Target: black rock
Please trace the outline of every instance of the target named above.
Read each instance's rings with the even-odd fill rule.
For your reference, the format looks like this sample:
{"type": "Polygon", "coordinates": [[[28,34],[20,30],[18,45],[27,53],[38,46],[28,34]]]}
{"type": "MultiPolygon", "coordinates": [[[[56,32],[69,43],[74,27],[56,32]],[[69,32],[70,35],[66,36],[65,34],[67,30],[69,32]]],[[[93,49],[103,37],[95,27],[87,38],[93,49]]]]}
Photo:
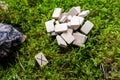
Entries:
{"type": "Polygon", "coordinates": [[[0,60],[5,57],[6,57],[12,53],[18,50],[19,50],[19,49],[21,45],[21,43],[22,43],[24,38],[22,38],[26,36],[20,32],[13,27],[13,26],[6,24],[4,24],[0,23],[0,60]]]}

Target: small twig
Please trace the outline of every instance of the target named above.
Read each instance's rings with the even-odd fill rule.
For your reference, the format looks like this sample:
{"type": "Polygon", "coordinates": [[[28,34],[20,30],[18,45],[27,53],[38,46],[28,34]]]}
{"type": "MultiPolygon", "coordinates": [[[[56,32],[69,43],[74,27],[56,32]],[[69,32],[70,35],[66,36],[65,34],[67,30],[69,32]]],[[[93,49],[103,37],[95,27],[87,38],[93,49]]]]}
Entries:
{"type": "Polygon", "coordinates": [[[105,72],[106,73],[104,68],[103,65],[104,64],[101,64],[103,73],[105,76],[105,72]]]}
{"type": "Polygon", "coordinates": [[[25,71],[25,69],[22,64],[19,58],[19,53],[17,51],[17,57],[19,64],[24,71],[25,71]]]}
{"type": "Polygon", "coordinates": [[[107,79],[109,75],[107,72],[107,68],[106,71],[103,65],[103,63],[102,65],[101,63],[100,68],[102,71],[105,78],[107,79]]]}

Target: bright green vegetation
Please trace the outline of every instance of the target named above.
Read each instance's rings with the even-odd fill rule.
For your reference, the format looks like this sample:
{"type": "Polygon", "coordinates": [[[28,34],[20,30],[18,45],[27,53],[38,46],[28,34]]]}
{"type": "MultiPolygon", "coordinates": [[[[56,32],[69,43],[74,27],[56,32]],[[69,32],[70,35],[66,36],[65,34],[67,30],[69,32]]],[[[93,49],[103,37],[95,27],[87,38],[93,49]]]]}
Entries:
{"type": "Polygon", "coordinates": [[[100,71],[100,67],[101,63],[103,65],[105,69],[107,69],[111,68],[111,70],[109,70],[109,78],[120,78],[120,4],[119,0],[92,0],[94,1],[86,0],[27,0],[6,0],[6,3],[9,4],[9,11],[0,11],[0,22],[7,23],[20,28],[22,32],[26,35],[27,35],[27,39],[26,42],[24,42],[22,47],[20,51],[20,60],[25,69],[25,72],[20,66],[17,58],[15,58],[14,62],[10,63],[9,62],[5,69],[1,64],[0,67],[0,80],[39,80],[44,79],[57,80],[61,79],[70,80],[78,79],[85,80],[95,80],[99,79],[100,80],[105,79],[101,70],[100,71]],[[74,6],[81,6],[82,10],[86,10],[88,9],[92,12],[86,17],[86,21],[87,19],[94,23],[94,27],[93,29],[88,36],[88,39],[85,48],[82,47],[70,46],[66,48],[62,48],[57,45],[57,40],[53,37],[48,36],[46,30],[45,25],[45,21],[50,20],[54,8],[59,7],[63,8],[63,11],[67,11],[74,6]],[[39,52],[43,52],[47,58],[49,62],[47,65],[42,68],[39,67],[34,58],[35,55],[39,53],[39,52]],[[106,58],[106,57],[113,60],[113,62],[109,64],[106,63],[104,59],[106,58]]]}

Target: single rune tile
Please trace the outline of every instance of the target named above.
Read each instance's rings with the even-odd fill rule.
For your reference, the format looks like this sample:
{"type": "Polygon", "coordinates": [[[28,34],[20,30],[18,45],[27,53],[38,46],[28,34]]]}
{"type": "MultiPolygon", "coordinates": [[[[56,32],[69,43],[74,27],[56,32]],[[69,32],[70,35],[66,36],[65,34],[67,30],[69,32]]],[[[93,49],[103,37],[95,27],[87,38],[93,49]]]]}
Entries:
{"type": "Polygon", "coordinates": [[[73,42],[74,45],[79,46],[84,46],[85,41],[86,43],[87,36],[82,34],[78,32],[74,32],[76,33],[73,33],[73,35],[75,39],[73,42]]]}
{"type": "Polygon", "coordinates": [[[90,10],[85,10],[87,11],[83,11],[77,15],[80,17],[86,17],[90,12],[90,10]]]}
{"type": "Polygon", "coordinates": [[[70,44],[74,41],[74,37],[73,36],[70,32],[71,31],[69,31],[62,33],[61,36],[68,44],[70,44]]]}
{"type": "Polygon", "coordinates": [[[73,16],[70,22],[71,26],[74,30],[77,30],[80,26],[81,25],[83,24],[84,18],[83,17],[73,16]]]}
{"type": "Polygon", "coordinates": [[[47,64],[48,62],[48,61],[42,52],[38,54],[35,56],[35,58],[36,60],[41,67],[47,64]]]}
{"type": "Polygon", "coordinates": [[[68,14],[67,13],[63,13],[60,18],[59,21],[59,22],[63,23],[67,21],[67,18],[68,14]]]}
{"type": "Polygon", "coordinates": [[[61,23],[63,24],[56,24],[55,27],[55,32],[57,32],[58,33],[67,31],[68,27],[66,23],[61,23]]]}
{"type": "Polygon", "coordinates": [[[62,12],[62,8],[55,8],[55,9],[52,15],[52,18],[57,19],[59,18],[62,12]]]}
{"type": "Polygon", "coordinates": [[[87,20],[80,30],[81,30],[81,32],[85,33],[87,35],[93,27],[95,25],[93,23],[87,20]]]}
{"type": "Polygon", "coordinates": [[[60,23],[60,19],[64,16],[68,14],[66,13],[61,13],[60,18],[59,16],[58,20],[60,23]]]}
{"type": "Polygon", "coordinates": [[[73,7],[69,10],[68,15],[69,15],[73,16],[78,14],[78,12],[75,7],[73,7]]]}
{"type": "Polygon", "coordinates": [[[66,43],[61,36],[57,35],[56,37],[58,45],[62,47],[67,47],[67,44],[66,43]]]}
{"type": "Polygon", "coordinates": [[[47,32],[53,32],[55,30],[54,27],[54,21],[52,20],[45,22],[45,24],[47,32]]]}
{"type": "Polygon", "coordinates": [[[71,20],[71,26],[78,26],[82,25],[82,24],[84,20],[84,18],[83,17],[73,16],[71,20]]]}

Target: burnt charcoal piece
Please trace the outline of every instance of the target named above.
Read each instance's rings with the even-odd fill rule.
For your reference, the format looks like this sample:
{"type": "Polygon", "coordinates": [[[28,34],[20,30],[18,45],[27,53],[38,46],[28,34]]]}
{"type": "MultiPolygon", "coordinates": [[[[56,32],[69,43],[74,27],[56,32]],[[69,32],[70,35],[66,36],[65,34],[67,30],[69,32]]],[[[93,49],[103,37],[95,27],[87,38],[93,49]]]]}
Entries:
{"type": "Polygon", "coordinates": [[[24,40],[22,39],[26,38],[26,36],[11,26],[12,25],[4,24],[0,23],[0,60],[5,57],[6,57],[12,53],[18,50],[19,50],[21,44],[24,40]]]}

